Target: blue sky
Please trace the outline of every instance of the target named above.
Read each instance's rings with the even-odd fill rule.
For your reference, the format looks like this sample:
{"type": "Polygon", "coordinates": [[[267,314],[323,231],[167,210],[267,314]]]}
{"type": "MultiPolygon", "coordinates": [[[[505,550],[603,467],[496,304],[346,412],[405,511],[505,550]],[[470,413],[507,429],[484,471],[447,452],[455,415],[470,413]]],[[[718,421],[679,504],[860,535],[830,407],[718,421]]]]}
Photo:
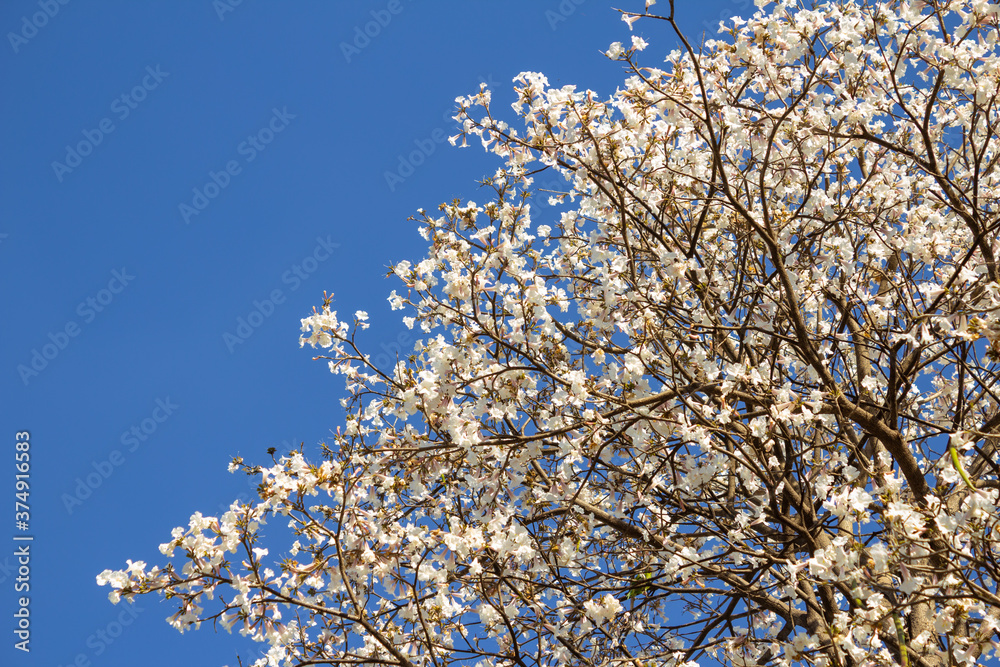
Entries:
{"type": "MultiPolygon", "coordinates": [[[[3,145],[0,166],[0,264],[4,324],[0,357],[4,451],[0,487],[10,514],[0,536],[1,664],[35,666],[236,665],[236,651],[253,661],[254,647],[209,627],[181,636],[163,621],[174,609],[154,599],[139,600],[135,607],[112,606],[94,578],[102,569],[123,567],[127,558],[163,563],[156,546],[196,510],[211,514],[254,489],[225,469],[233,454],[264,463],[267,448],[314,447],[342,422],[342,382],[298,345],[299,321],[331,290],[338,312],[369,311],[373,322],[365,343],[373,356],[410,348],[415,339],[385,302],[397,282],[384,276],[390,262],[421,259],[426,248],[409,216],[455,197],[481,199],[475,182],[498,165],[477,146],[459,151],[440,140],[453,132],[452,101],[488,82],[498,111],[510,113],[511,79],[523,70],[543,71],[552,85],[576,84],[607,97],[623,79],[622,68],[599,55],[611,41],[628,40],[628,29],[611,7],[640,11],[643,0],[601,0],[274,2],[226,0],[158,3],[9,0],[0,6],[3,145]],[[14,514],[16,433],[30,432],[28,531],[17,530],[14,514]],[[14,616],[22,596],[30,597],[30,654],[15,649],[14,616]],[[30,543],[30,591],[18,592],[16,549],[30,543]]],[[[721,19],[754,10],[749,0],[684,0],[682,23],[695,39],[721,19]]],[[[643,56],[652,65],[675,44],[664,24],[635,26],[651,45],[643,56]]]]}

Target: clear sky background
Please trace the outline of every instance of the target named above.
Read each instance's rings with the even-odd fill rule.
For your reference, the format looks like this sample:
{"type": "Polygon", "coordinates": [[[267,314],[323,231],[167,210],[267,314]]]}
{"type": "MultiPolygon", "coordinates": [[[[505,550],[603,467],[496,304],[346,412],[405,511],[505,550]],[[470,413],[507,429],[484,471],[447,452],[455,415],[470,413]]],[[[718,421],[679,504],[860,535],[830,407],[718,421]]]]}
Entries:
{"type": "MultiPolygon", "coordinates": [[[[339,313],[367,310],[373,320],[364,343],[373,356],[409,350],[415,338],[385,301],[398,282],[385,276],[389,263],[423,258],[426,246],[407,217],[456,197],[484,200],[475,183],[499,165],[477,145],[459,151],[440,140],[453,132],[452,101],[488,82],[501,117],[511,121],[512,78],[523,70],[542,71],[554,87],[573,83],[607,97],[624,79],[622,67],[599,54],[613,41],[629,41],[629,30],[613,7],[641,12],[644,0],[371,1],[277,2],[226,0],[187,2],[4,0],[0,5],[0,128],[0,264],[3,324],[0,328],[0,423],[0,664],[40,666],[236,665],[236,652],[253,662],[255,645],[209,627],[181,636],[164,621],[175,607],[152,598],[114,607],[94,580],[99,571],[124,567],[127,558],[164,563],[156,547],[196,511],[214,515],[253,487],[225,469],[233,455],[267,463],[267,449],[316,448],[342,421],[342,381],[298,344],[300,320],[331,290],[339,313]],[[15,526],[15,442],[18,431],[31,433],[28,530],[15,526]],[[30,596],[30,654],[14,650],[18,597],[30,596]],[[15,535],[30,537],[30,592],[19,591],[15,535]]],[[[719,19],[752,13],[750,0],[679,0],[686,33],[697,41],[706,30],[714,37],[719,19]]],[[[650,44],[641,61],[655,67],[676,44],[664,23],[637,23],[635,28],[650,44]]],[[[551,214],[539,197],[535,219],[551,214]]]]}

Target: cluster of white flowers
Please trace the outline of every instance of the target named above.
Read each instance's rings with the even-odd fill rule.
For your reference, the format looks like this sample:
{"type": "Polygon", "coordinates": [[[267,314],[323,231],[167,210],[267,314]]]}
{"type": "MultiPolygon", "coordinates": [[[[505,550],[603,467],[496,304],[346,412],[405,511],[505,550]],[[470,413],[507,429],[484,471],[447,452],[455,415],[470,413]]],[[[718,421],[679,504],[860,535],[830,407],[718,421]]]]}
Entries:
{"type": "MultiPolygon", "coordinates": [[[[230,469],[260,478],[260,502],[233,506],[220,518],[195,515],[160,550],[185,562],[148,569],[142,561],[98,576],[113,601],[159,590],[179,603],[171,622],[181,631],[212,619],[270,645],[259,666],[378,661],[402,666],[450,664],[689,664],[705,653],[728,665],[963,665],[997,659],[1000,617],[997,437],[1000,420],[1000,276],[996,261],[1000,199],[1000,64],[997,5],[978,0],[801,3],[779,0],[722,28],[724,38],[670,52],[663,67],[641,67],[634,61],[649,44],[637,35],[606,50],[632,71],[623,88],[607,99],[526,71],[514,80],[520,132],[492,115],[490,90],[459,99],[462,146],[472,136],[504,163],[487,181],[488,201],[443,204],[438,217],[420,212],[427,258],[397,263],[390,303],[423,338],[392,368],[377,368],[356,342],[369,317],[361,310],[345,323],[327,302],[302,322],[301,344],[320,349],[333,371],[346,377],[348,418],[317,464],[294,452],[267,469],[234,462],[230,469]],[[531,208],[535,174],[543,169],[565,180],[565,192],[551,193],[555,215],[531,208]],[[295,543],[278,559],[261,544],[260,526],[277,516],[295,533],[295,543]]],[[[625,13],[629,30],[666,24],[625,13]]]]}

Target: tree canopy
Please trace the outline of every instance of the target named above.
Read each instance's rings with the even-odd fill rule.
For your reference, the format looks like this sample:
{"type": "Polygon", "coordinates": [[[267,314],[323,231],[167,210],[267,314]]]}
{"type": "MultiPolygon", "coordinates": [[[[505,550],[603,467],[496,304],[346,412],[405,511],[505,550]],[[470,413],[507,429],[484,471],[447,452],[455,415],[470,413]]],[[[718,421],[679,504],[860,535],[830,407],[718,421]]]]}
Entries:
{"type": "Polygon", "coordinates": [[[457,200],[418,216],[428,255],[392,267],[402,284],[388,299],[422,339],[392,367],[377,368],[359,344],[368,315],[340,318],[330,297],[302,323],[303,337],[347,383],[347,419],[314,462],[295,451],[265,467],[235,459],[230,470],[260,477],[259,498],[216,517],[195,515],[160,548],[180,562],[101,573],[113,600],[160,591],[179,605],[171,621],[180,631],[210,620],[268,644],[259,665],[368,664],[433,667],[448,665],[969,665],[997,659],[1000,621],[997,439],[1000,435],[1000,275],[997,267],[1000,179],[998,5],[981,0],[759,1],[756,15],[724,24],[717,38],[698,43],[684,36],[672,1],[622,15],[634,37],[606,51],[628,71],[623,86],[608,98],[525,71],[515,79],[514,127],[493,111],[490,89],[459,99],[460,144],[478,141],[502,163],[483,184],[485,203],[457,200]],[[664,60],[638,33],[682,45],[664,60]],[[291,545],[264,535],[266,523],[294,530],[291,545]],[[536,183],[556,175],[565,186],[542,192],[536,183]],[[552,198],[555,215],[531,206],[540,197],[552,198]]]}

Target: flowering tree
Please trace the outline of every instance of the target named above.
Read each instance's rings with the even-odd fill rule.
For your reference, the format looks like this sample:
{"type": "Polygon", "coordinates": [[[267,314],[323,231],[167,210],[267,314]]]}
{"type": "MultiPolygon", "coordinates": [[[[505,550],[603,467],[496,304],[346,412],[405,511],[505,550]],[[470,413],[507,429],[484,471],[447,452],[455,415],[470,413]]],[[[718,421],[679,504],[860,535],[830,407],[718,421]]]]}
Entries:
{"type": "Polygon", "coordinates": [[[376,368],[356,344],[367,315],[343,322],[327,302],[303,322],[302,343],[323,349],[331,370],[346,377],[348,418],[318,462],[295,452],[264,468],[236,459],[230,469],[260,476],[259,503],[235,504],[222,517],[195,516],[160,548],[168,557],[179,550],[184,564],[101,573],[113,600],[160,591],[180,606],[172,621],[180,631],[210,619],[270,645],[257,664],[546,665],[956,665],[997,660],[1000,617],[997,439],[1000,435],[1000,276],[997,265],[1000,181],[998,7],[981,0],[766,2],[754,17],[723,26],[724,39],[694,47],[677,28],[672,0],[665,15],[623,13],[629,28],[672,29],[681,45],[660,68],[639,66],[640,37],[607,51],[631,72],[623,87],[607,100],[526,72],[515,79],[520,132],[493,115],[488,89],[460,100],[461,142],[477,138],[504,163],[486,183],[488,203],[454,202],[420,215],[428,256],[393,267],[404,286],[388,298],[425,337],[392,368],[376,368]],[[531,207],[533,181],[541,171],[563,176],[566,191],[549,193],[560,217],[542,225],[531,207]],[[296,533],[284,559],[270,558],[262,526],[277,519],[296,533]]]}

